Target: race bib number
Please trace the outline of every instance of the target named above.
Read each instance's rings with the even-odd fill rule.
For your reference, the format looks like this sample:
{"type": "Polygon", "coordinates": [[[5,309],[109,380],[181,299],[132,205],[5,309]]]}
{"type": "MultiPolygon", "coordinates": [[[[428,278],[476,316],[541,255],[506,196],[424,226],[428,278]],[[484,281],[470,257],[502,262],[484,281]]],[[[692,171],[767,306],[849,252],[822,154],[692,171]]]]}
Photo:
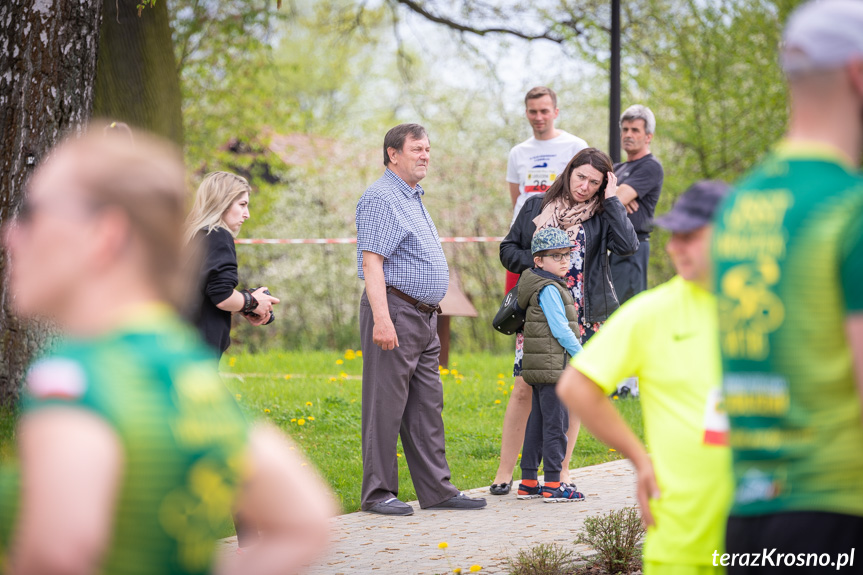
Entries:
{"type": "Polygon", "coordinates": [[[710,445],[719,445],[728,446],[729,422],[728,417],[722,404],[722,396],[720,388],[715,388],[708,393],[706,404],[704,422],[704,443],[710,445]]]}
{"type": "Polygon", "coordinates": [[[534,167],[528,171],[524,189],[524,193],[543,193],[547,191],[556,179],[557,175],[552,169],[545,167],[534,167]]]}

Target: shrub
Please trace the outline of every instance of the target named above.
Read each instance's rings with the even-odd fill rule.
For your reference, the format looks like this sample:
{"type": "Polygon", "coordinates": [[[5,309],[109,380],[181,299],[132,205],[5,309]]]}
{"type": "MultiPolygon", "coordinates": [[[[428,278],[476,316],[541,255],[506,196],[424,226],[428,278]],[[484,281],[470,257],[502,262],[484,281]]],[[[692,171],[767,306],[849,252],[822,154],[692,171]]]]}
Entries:
{"type": "Polygon", "coordinates": [[[638,568],[640,555],[639,543],[645,532],[638,509],[634,507],[630,507],[612,511],[604,515],[585,518],[583,530],[579,535],[577,542],[587,544],[597,551],[597,555],[590,562],[608,574],[629,573],[638,568]]]}
{"type": "Polygon", "coordinates": [[[520,550],[515,558],[507,558],[507,565],[509,575],[570,575],[574,572],[576,558],[574,552],[566,550],[556,544],[543,544],[524,550],[520,550]]]}

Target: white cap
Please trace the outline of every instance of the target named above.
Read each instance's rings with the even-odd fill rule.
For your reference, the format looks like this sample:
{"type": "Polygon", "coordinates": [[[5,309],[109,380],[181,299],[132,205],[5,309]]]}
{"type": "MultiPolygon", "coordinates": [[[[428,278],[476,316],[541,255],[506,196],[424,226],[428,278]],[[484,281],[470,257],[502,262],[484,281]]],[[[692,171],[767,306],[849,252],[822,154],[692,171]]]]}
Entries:
{"type": "Polygon", "coordinates": [[[787,23],[784,34],[782,52],[782,67],[788,75],[809,70],[838,68],[857,56],[863,58],[863,0],[813,0],[794,10],[787,23]]]}

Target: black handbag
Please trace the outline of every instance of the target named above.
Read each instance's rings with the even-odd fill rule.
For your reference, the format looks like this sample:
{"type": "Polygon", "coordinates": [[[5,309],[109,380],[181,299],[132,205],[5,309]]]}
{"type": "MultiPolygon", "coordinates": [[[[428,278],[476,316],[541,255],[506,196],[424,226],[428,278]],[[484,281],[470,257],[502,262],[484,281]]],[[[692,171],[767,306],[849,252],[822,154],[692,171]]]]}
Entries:
{"type": "Polygon", "coordinates": [[[518,285],[516,285],[505,296],[499,310],[492,321],[493,328],[506,335],[512,335],[523,328],[525,321],[525,311],[518,304],[518,285]]]}

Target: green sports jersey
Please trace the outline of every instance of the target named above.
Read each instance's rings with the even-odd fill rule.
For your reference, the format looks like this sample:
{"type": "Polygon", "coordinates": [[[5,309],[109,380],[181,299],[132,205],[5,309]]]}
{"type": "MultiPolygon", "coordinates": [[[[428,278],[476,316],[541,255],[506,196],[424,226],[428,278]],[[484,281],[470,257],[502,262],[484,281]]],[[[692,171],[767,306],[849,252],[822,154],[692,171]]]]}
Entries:
{"type": "MultiPolygon", "coordinates": [[[[201,574],[210,572],[217,532],[228,520],[242,471],[247,435],[246,424],[233,398],[219,379],[211,351],[203,347],[192,329],[185,326],[167,309],[149,307],[136,313],[124,328],[94,341],[67,341],[43,359],[36,361],[28,371],[22,415],[60,405],[83,409],[102,417],[115,431],[123,448],[122,481],[117,501],[111,539],[101,574],[201,574]]],[[[9,528],[14,525],[19,488],[15,466],[4,464],[0,485],[0,529],[6,537],[0,549],[8,545],[9,528]]]]}
{"type": "Polygon", "coordinates": [[[833,149],[784,142],[743,181],[724,202],[716,218],[713,248],[719,309],[725,407],[729,414],[736,486],[733,514],[753,515],[786,511],[819,511],[863,515],[863,429],[860,396],[855,384],[852,359],[845,331],[846,316],[863,312],[863,179],[833,149]]]}

